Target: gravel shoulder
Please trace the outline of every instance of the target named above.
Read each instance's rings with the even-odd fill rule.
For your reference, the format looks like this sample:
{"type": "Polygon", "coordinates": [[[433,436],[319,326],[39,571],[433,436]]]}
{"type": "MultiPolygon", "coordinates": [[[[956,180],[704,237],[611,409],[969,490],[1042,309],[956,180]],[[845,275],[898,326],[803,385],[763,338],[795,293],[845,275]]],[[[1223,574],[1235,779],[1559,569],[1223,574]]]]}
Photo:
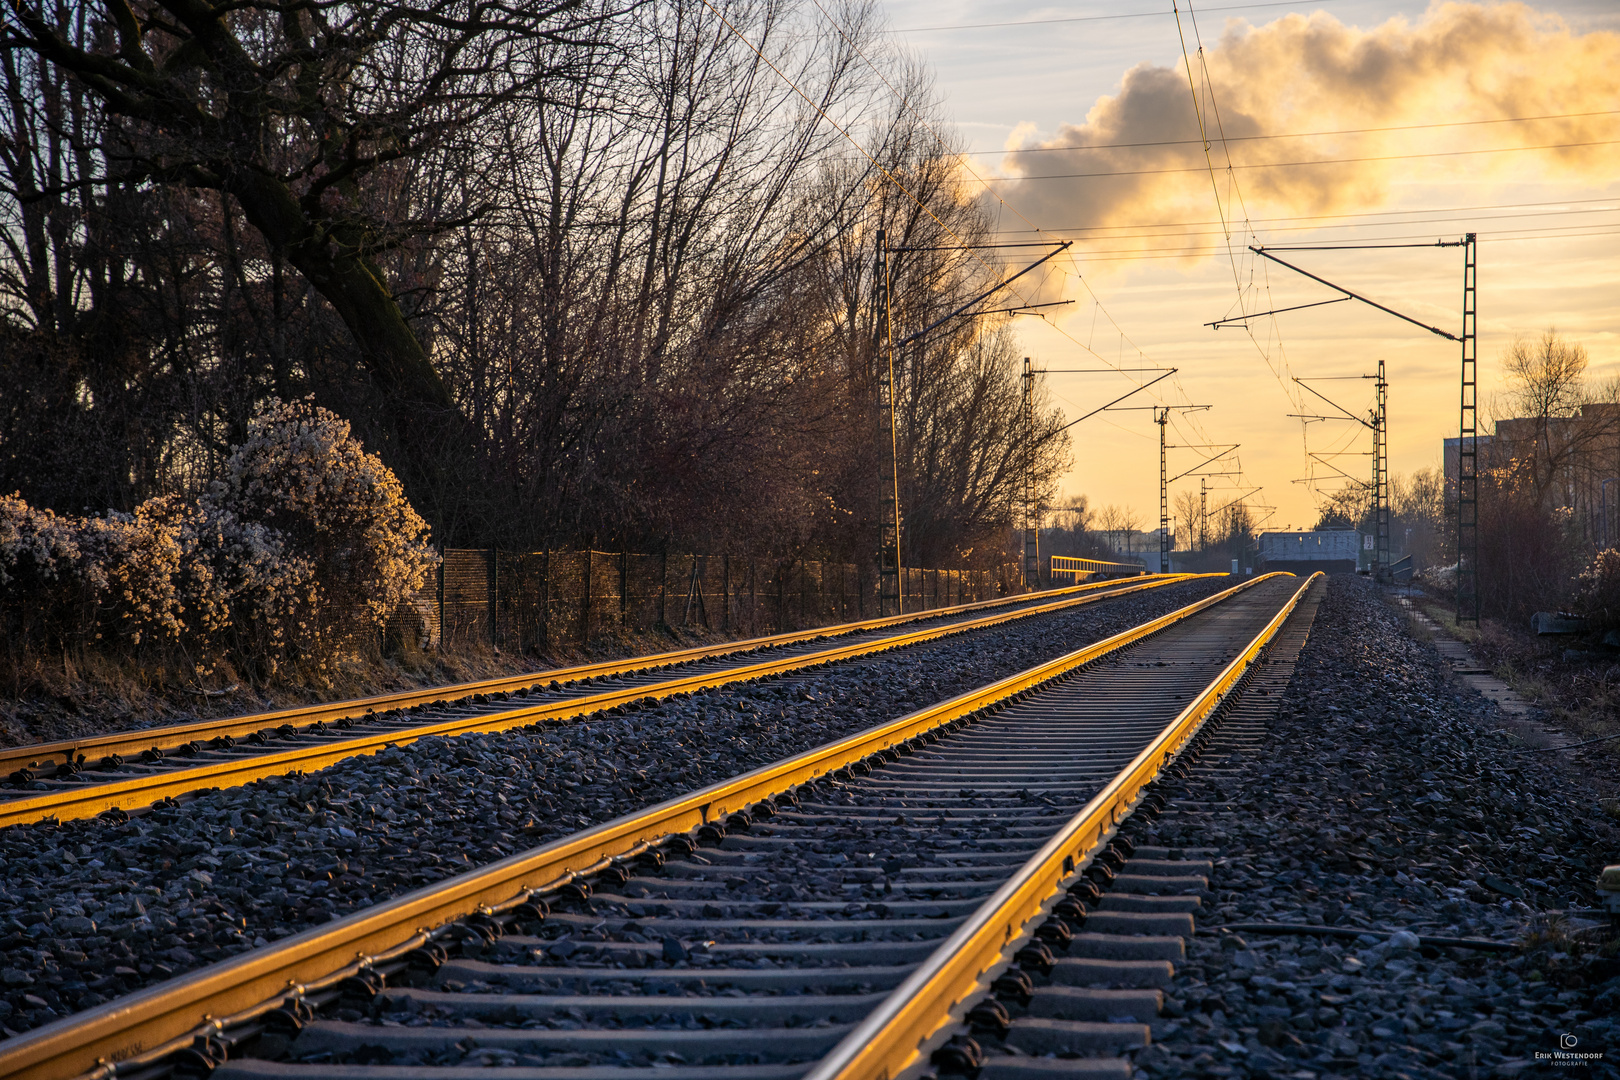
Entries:
{"type": "Polygon", "coordinates": [[[1203,579],[848,664],[566,724],[419,742],[301,777],[275,778],[123,817],[15,828],[0,831],[0,1032],[6,1037],[377,903],[399,894],[921,708],[1127,629],[1227,587],[1225,579],[1203,579]]]}
{"type": "Polygon", "coordinates": [[[1489,703],[1451,679],[1431,647],[1410,637],[1404,620],[1364,578],[1336,577],[1271,727],[1258,748],[1223,730],[1141,840],[1215,859],[1215,871],[1186,964],[1177,974],[1154,1045],[1136,1055],[1139,1077],[1620,1077],[1620,959],[1579,911],[1597,903],[1593,881],[1604,864],[1620,861],[1620,828],[1601,810],[1593,784],[1543,755],[1512,753],[1489,703]],[[1375,931],[1358,937],[1280,936],[1222,929],[1236,923],[1291,923],[1375,931]],[[1482,938],[1518,944],[1510,953],[1425,945],[1423,936],[1482,938]],[[1599,1060],[1556,1059],[1558,1052],[1602,1055],[1599,1060]]]}

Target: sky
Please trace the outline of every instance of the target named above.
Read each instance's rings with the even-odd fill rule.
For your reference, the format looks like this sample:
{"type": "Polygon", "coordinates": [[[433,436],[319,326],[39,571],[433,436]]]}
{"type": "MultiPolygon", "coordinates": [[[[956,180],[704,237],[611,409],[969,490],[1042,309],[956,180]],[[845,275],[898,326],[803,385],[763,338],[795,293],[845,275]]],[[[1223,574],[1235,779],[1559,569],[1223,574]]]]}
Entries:
{"type": "MultiPolygon", "coordinates": [[[[1043,369],[1051,402],[1073,420],[1174,367],[1177,372],[1120,404],[1210,405],[1171,414],[1169,472],[1173,477],[1233,443],[1238,450],[1205,470],[1213,506],[1243,495],[1267,528],[1310,527],[1322,495],[1370,471],[1368,431],[1350,420],[1300,420],[1288,414],[1338,414],[1293,379],[1359,416],[1371,409],[1377,361],[1387,364],[1389,465],[1397,475],[1440,465],[1441,439],[1457,435],[1460,351],[1456,342],[1352,300],[1211,328],[1207,322],[1333,299],[1336,291],[1249,252],[1248,245],[1430,244],[1477,233],[1481,420],[1505,408],[1500,356],[1515,341],[1552,329],[1587,348],[1594,381],[1620,373],[1620,5],[1604,0],[1551,4],[1408,4],[1369,0],[1323,4],[1179,4],[1181,18],[1151,2],[1062,6],[980,0],[884,0],[893,40],[933,70],[939,98],[964,147],[965,178],[996,214],[1000,241],[1075,240],[1074,246],[1027,278],[1026,302],[1074,301],[1015,321],[1026,353],[1043,369]]],[[[1298,267],[1432,327],[1460,332],[1463,250],[1428,247],[1274,253],[1298,267]]],[[[1157,524],[1158,434],[1148,410],[1102,412],[1071,427],[1073,462],[1060,493],[1132,508],[1150,528],[1157,524]]],[[[1197,474],[1172,484],[1172,491],[1198,490],[1197,474]]]]}

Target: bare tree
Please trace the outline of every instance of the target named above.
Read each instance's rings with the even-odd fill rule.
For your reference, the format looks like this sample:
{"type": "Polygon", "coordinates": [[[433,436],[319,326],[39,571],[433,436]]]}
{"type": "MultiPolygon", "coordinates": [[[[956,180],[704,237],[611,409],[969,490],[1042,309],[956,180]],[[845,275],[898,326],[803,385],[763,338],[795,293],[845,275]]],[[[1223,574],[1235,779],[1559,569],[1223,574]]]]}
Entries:
{"type": "Polygon", "coordinates": [[[1444,562],[1449,541],[1444,499],[1444,481],[1438,469],[1421,467],[1410,475],[1391,474],[1391,539],[1405,555],[1412,555],[1415,569],[1419,571],[1444,562]]]}
{"type": "Polygon", "coordinates": [[[591,23],[568,16],[576,0],[500,3],[485,0],[426,0],[422,3],[266,1],[245,6],[200,0],[108,1],[106,22],[79,3],[62,10],[16,0],[6,8],[6,48],[29,50],[72,77],[123,123],[102,146],[105,167],[127,182],[149,181],[228,194],[273,250],[283,254],[342,317],[373,379],[410,402],[448,410],[452,401],[380,267],[377,255],[450,223],[416,215],[408,199],[387,198],[400,177],[400,163],[482,133],[477,120],[495,104],[562,74],[534,63],[536,45],[590,32],[591,23]],[[95,23],[94,36],[72,31],[95,23]]]}
{"type": "Polygon", "coordinates": [[[1318,520],[1314,527],[1318,529],[1344,529],[1361,527],[1372,512],[1371,490],[1368,484],[1349,484],[1344,487],[1330,491],[1318,491],[1318,520]]]}
{"type": "Polygon", "coordinates": [[[1194,550],[1198,545],[1203,532],[1201,528],[1201,507],[1199,494],[1186,490],[1176,492],[1172,499],[1172,516],[1178,537],[1182,538],[1181,543],[1183,550],[1194,550]]]}
{"type": "Polygon", "coordinates": [[[1592,505],[1593,475],[1620,461],[1620,397],[1613,382],[1594,388],[1587,379],[1588,354],[1582,344],[1566,341],[1550,328],[1534,341],[1519,337],[1504,353],[1501,360],[1510,384],[1505,396],[1493,403],[1496,444],[1491,449],[1496,464],[1510,468],[1517,484],[1528,483],[1537,500],[1549,506],[1574,508],[1592,505]]]}

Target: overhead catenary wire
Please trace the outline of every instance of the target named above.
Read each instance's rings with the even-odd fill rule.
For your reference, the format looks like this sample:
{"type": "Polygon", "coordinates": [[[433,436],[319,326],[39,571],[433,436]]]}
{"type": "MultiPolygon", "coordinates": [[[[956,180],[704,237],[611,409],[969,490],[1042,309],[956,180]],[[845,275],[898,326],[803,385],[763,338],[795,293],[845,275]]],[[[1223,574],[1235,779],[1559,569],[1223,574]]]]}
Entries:
{"type": "MultiPolygon", "coordinates": [[[[797,95],[813,108],[818,116],[825,120],[898,190],[915,204],[948,235],[952,237],[961,245],[965,240],[875,158],[850,132],[846,127],[833,119],[822,105],[809,95],[788,75],[756,46],[709,0],[701,1],[728,30],[797,95]]],[[[835,28],[840,36],[881,79],[904,105],[914,113],[944,147],[944,140],[928,121],[917,113],[915,107],[895,89],[888,79],[865,55],[821,5],[820,0],[813,0],[817,7],[835,28]]],[[[1077,268],[1076,279],[1081,281],[1098,306],[1120,332],[1122,341],[1126,338],[1123,330],[1103,306],[1077,268]]],[[[1079,342],[1074,336],[1055,323],[1048,324],[1076,345],[1086,349],[1105,363],[1107,359],[1079,342]]],[[[994,195],[993,189],[972,171],[959,155],[957,160],[968,173],[978,179],[986,192],[994,195]]],[[[1003,207],[1010,210],[1034,228],[1034,223],[1015,208],[1009,205],[997,194],[997,202],[1003,207]]],[[[994,276],[994,272],[975,250],[968,249],[966,253],[994,276]]],[[[1029,300],[1014,288],[1013,294],[1026,304],[1029,300]]],[[[1141,349],[1137,348],[1138,356],[1148,359],[1141,349]]],[[[1178,386],[1185,398],[1186,391],[1178,386]]],[[[1065,243],[1062,250],[1070,245],[1065,243]]]]}
{"type": "MultiPolygon", "coordinates": [[[[1276,133],[1225,137],[1227,142],[1242,142],[1439,129],[1511,123],[1524,123],[1558,119],[1586,118],[1600,116],[1620,116],[1620,110],[1600,110],[1584,112],[1549,114],[1524,117],[1509,117],[1474,120],[1287,133],[1276,133]]],[[[967,152],[973,156],[1002,156],[1071,151],[1088,151],[1197,145],[1201,140],[1177,139],[1114,143],[1079,144],[1027,147],[967,152]]]]}
{"type": "MultiPolygon", "coordinates": [[[[1305,214],[1249,219],[1255,225],[1273,225],[1288,222],[1331,221],[1424,214],[1445,213],[1470,214],[1467,218],[1445,219],[1424,219],[1387,222],[1365,222],[1369,225],[1414,224],[1429,220],[1438,222],[1476,220],[1478,211],[1505,209],[1520,209],[1544,206],[1555,207],[1583,206],[1593,203],[1608,203],[1613,205],[1582,210],[1549,211],[1545,214],[1507,215],[1514,217],[1552,216],[1559,213],[1602,213],[1620,210],[1620,203],[1613,196],[1601,198],[1485,204],[1404,210],[1366,211],[1344,214],[1305,214]]],[[[1185,221],[1181,222],[1132,222],[1119,225],[1073,226],[1047,229],[1042,231],[1063,233],[1128,229],[1201,227],[1221,224],[1221,221],[1185,221]]],[[[997,233],[1010,235],[1029,230],[999,229],[997,233]]]]}
{"type": "MultiPolygon", "coordinates": [[[[1226,249],[1213,247],[1178,249],[1113,249],[1098,253],[1088,253],[1087,257],[1090,262],[1120,262],[1203,258],[1222,254],[1226,249]]],[[[1489,234],[1493,244],[1529,241],[1579,239],[1620,235],[1620,227],[1580,233],[1516,235],[1489,234]]]]}
{"type": "MultiPolygon", "coordinates": [[[[1228,163],[1225,169],[1231,171],[1335,165],[1387,161],[1397,161],[1562,149],[1572,149],[1620,145],[1620,139],[1613,139],[1446,151],[1433,151],[1405,154],[1370,155],[1290,161],[1279,161],[1244,164],[1228,163]]],[[[1204,168],[1187,166],[1183,167],[990,177],[989,182],[1017,182],[1022,183],[1052,180],[1183,174],[1205,172],[1204,168]]]]}
{"type": "MultiPolygon", "coordinates": [[[[1152,232],[1121,232],[1134,226],[1102,226],[1050,231],[1053,236],[1091,231],[1116,230],[1108,234],[1090,237],[1068,236],[1089,243],[1121,242],[1140,240],[1198,240],[1220,236],[1218,232],[1178,229],[1175,223],[1135,225],[1138,228],[1167,230],[1152,232]]],[[[1418,218],[1395,221],[1372,221],[1325,225],[1275,226],[1268,229],[1268,233],[1313,232],[1359,228],[1389,228],[1432,224],[1437,225],[1466,221],[1474,224],[1482,220],[1479,216],[1463,217],[1418,218]]],[[[1539,213],[1489,216],[1483,219],[1504,221],[1551,218],[1566,216],[1620,213],[1620,206],[1539,213]]],[[[1616,222],[1592,221],[1566,225],[1546,224],[1534,228],[1491,231],[1492,238],[1521,232],[1545,233],[1554,230],[1591,230],[1611,227],[1616,222]]],[[[1377,238],[1381,240],[1424,239],[1434,234],[1401,233],[1377,238]]],[[[1088,248],[1087,255],[1104,252],[1108,249],[1088,248]]],[[[1354,238],[1344,237],[1346,243],[1354,238]]]]}
{"type": "MultiPolygon", "coordinates": [[[[1238,254],[1233,250],[1231,229],[1227,209],[1222,203],[1206,125],[1181,22],[1179,3],[1173,1],[1176,25],[1193,106],[1203,143],[1205,166],[1210,177],[1217,212],[1226,244],[1225,250],[1232,270],[1238,310],[1245,315],[1243,282],[1238,265],[1238,254]]],[[[1225,159],[1227,179],[1244,213],[1244,232],[1252,239],[1258,240],[1241,194],[1217,105],[1192,4],[1188,1],[1188,13],[1193,25],[1205,87],[1205,96],[1215,117],[1225,159]]],[[[1289,402],[1298,408],[1300,400],[1286,381],[1293,373],[1280,343],[1280,332],[1274,317],[1270,321],[1271,333],[1278,342],[1281,364],[1274,361],[1269,350],[1262,347],[1245,321],[1244,329],[1289,402]]]]}
{"type": "MultiPolygon", "coordinates": [[[[1136,18],[1152,18],[1171,14],[1171,12],[1161,9],[1156,11],[1118,13],[1109,15],[1064,17],[1051,19],[1008,21],[967,24],[952,24],[892,29],[890,33],[905,33],[1021,26],[1053,25],[1067,23],[1105,21],[1136,18]]],[[[1291,0],[1277,0],[1273,2],[1234,5],[1211,8],[1210,11],[1230,11],[1299,6],[1291,0]]]]}

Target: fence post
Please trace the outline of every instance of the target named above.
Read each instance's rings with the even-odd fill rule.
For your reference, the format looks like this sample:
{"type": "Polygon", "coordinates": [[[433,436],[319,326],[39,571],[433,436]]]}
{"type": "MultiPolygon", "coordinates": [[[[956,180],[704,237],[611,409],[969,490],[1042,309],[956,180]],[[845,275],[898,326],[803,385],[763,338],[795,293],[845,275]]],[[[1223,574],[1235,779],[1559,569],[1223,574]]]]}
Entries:
{"type": "Polygon", "coordinates": [[[497,621],[498,584],[498,550],[492,547],[489,552],[488,596],[490,640],[493,648],[499,648],[497,621]]]}
{"type": "Polygon", "coordinates": [[[731,629],[730,611],[731,607],[731,600],[729,566],[729,555],[724,553],[722,557],[723,613],[722,631],[729,634],[731,629]]]}
{"type": "Polygon", "coordinates": [[[749,618],[751,635],[758,636],[756,567],[756,558],[750,557],[748,563],[749,591],[750,607],[749,618]]]}
{"type": "Polygon", "coordinates": [[[660,629],[667,627],[667,591],[668,569],[668,543],[666,538],[661,555],[661,570],[659,586],[659,625],[660,629]]]}
{"type": "Polygon", "coordinates": [[[445,646],[444,595],[444,569],[445,549],[441,540],[440,547],[440,558],[437,570],[436,590],[439,628],[438,637],[439,650],[443,653],[445,646]]]}
{"type": "Polygon", "coordinates": [[[619,574],[620,614],[621,630],[628,631],[628,605],[627,552],[622,550],[619,554],[619,574]]]}
{"type": "Polygon", "coordinates": [[[584,552],[585,565],[584,574],[584,587],[582,601],[581,642],[582,647],[588,643],[591,609],[593,564],[592,551],[588,546],[584,552]]]}
{"type": "Polygon", "coordinates": [[[550,552],[547,548],[543,553],[542,572],[538,625],[540,650],[550,653],[549,618],[549,604],[550,552]]]}

